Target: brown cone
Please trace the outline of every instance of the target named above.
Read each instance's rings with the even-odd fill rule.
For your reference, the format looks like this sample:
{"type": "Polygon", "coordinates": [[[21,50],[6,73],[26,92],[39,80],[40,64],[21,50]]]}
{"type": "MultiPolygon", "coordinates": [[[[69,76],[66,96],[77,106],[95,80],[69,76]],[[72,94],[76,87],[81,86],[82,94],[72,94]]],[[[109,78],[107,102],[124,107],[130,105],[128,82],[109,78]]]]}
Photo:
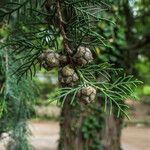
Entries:
{"type": "Polygon", "coordinates": [[[61,85],[66,86],[74,86],[77,82],[79,79],[79,78],[74,69],[68,65],[64,67],[63,67],[60,69],[58,78],[61,85]]]}
{"type": "Polygon", "coordinates": [[[53,51],[49,49],[45,52],[43,53],[39,56],[39,61],[43,68],[44,67],[47,71],[48,69],[48,71],[53,69],[54,67],[58,67],[59,65],[59,54],[58,54],[53,51]]]}
{"type": "Polygon", "coordinates": [[[93,58],[92,54],[89,48],[84,47],[80,46],[77,51],[78,52],[74,55],[73,59],[75,63],[79,66],[84,66],[90,63],[93,59],[93,58]]]}
{"type": "Polygon", "coordinates": [[[94,101],[96,96],[96,89],[90,86],[86,86],[88,87],[84,87],[79,90],[77,94],[77,95],[79,102],[86,104],[88,104],[94,101]]]}

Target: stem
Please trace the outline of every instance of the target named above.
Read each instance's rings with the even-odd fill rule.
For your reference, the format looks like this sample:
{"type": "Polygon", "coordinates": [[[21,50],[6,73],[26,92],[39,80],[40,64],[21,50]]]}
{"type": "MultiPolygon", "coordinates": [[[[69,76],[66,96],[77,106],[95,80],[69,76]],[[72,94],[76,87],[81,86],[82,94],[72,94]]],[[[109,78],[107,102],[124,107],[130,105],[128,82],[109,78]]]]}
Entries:
{"type": "Polygon", "coordinates": [[[64,41],[64,48],[68,56],[71,57],[69,56],[73,54],[73,53],[69,46],[68,42],[68,38],[67,38],[64,26],[64,22],[61,11],[60,0],[56,0],[57,9],[57,13],[59,21],[59,25],[60,31],[64,41]]]}

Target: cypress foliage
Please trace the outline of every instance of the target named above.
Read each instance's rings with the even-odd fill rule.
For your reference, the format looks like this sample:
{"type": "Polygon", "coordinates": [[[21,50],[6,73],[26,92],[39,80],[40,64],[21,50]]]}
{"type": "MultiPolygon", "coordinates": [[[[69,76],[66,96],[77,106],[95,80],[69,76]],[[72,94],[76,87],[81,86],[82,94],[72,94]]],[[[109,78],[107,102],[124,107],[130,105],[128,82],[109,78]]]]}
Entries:
{"type": "Polygon", "coordinates": [[[36,91],[34,85],[32,81],[23,77],[21,81],[18,84],[18,78],[14,73],[14,71],[19,67],[17,66],[21,64],[21,61],[17,62],[15,65],[11,65],[14,63],[15,56],[6,49],[0,52],[1,68],[2,75],[5,80],[3,81],[3,85],[1,90],[0,111],[0,132],[1,134],[5,132],[7,132],[9,136],[9,141],[7,147],[8,150],[26,150],[30,149],[30,145],[28,141],[28,138],[30,134],[30,132],[28,128],[28,123],[27,121],[30,117],[33,104],[35,99],[35,95],[36,91]]]}
{"type": "MultiPolygon", "coordinates": [[[[30,75],[31,79],[35,74],[37,69],[39,69],[38,60],[42,53],[49,48],[60,55],[67,57],[67,65],[71,65],[72,74],[77,74],[79,78],[76,85],[73,84],[73,87],[64,85],[58,89],[55,96],[62,107],[71,94],[70,104],[75,105],[78,103],[77,96],[78,91],[86,87],[92,87],[97,90],[97,92],[104,100],[103,106],[105,113],[108,108],[111,115],[113,106],[116,108],[116,113],[118,117],[124,115],[128,116],[126,112],[128,106],[124,104],[124,100],[132,95],[134,88],[141,82],[134,79],[133,76],[124,75],[120,76],[121,69],[115,68],[107,62],[105,63],[98,63],[95,48],[103,46],[107,46],[107,40],[97,32],[97,24],[103,21],[114,24],[111,20],[108,20],[106,16],[110,7],[107,3],[100,0],[12,0],[3,4],[0,18],[5,21],[10,22],[12,29],[8,38],[3,44],[3,47],[12,49],[10,53],[15,56],[11,59],[8,51],[6,62],[6,87],[5,96],[7,100],[14,99],[14,102],[11,107],[15,110],[15,113],[20,114],[18,119],[15,114],[12,120],[13,128],[12,136],[15,142],[12,146],[16,144],[16,149],[20,148],[24,150],[28,149],[26,136],[22,136],[23,133],[28,134],[26,126],[22,126],[22,122],[25,125],[28,115],[28,111],[27,106],[31,104],[25,99],[30,99],[31,91],[29,91],[26,84],[27,80],[24,78],[30,75]],[[73,60],[74,55],[80,46],[84,46],[90,50],[94,57],[94,60],[90,63],[82,67],[76,66],[73,60]],[[20,81],[16,88],[14,88],[13,82],[16,82],[16,80],[20,81]],[[12,65],[11,72],[9,69],[9,61],[12,65]],[[12,71],[15,74],[13,79],[11,76],[12,71]],[[15,122],[18,124],[18,129],[16,125],[15,122]]],[[[57,67],[63,70],[61,65],[57,67]]],[[[73,80],[72,76],[68,75],[73,80]]]]}

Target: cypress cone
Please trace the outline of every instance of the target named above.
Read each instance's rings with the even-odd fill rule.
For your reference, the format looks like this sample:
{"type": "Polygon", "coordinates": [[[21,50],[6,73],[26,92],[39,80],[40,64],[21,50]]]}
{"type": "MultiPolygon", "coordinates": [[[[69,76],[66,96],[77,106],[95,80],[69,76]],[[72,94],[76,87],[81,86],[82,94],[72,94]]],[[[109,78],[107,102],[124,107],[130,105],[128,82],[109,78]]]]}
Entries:
{"type": "Polygon", "coordinates": [[[67,66],[60,68],[58,78],[61,85],[66,86],[74,86],[77,82],[79,79],[78,75],[77,74],[73,68],[68,65],[67,66]]]}
{"type": "Polygon", "coordinates": [[[39,56],[39,61],[43,68],[44,67],[47,71],[48,69],[48,71],[53,69],[54,67],[58,67],[59,65],[59,54],[58,54],[53,51],[49,49],[45,52],[43,53],[39,56]]]}
{"type": "Polygon", "coordinates": [[[89,48],[88,48],[81,46],[80,46],[77,51],[73,58],[74,62],[79,66],[84,66],[90,63],[93,59],[92,53],[89,48]]]}
{"type": "Polygon", "coordinates": [[[79,102],[86,104],[88,104],[94,101],[96,96],[96,89],[90,86],[86,86],[88,87],[84,87],[79,90],[77,94],[77,95],[79,102]]]}

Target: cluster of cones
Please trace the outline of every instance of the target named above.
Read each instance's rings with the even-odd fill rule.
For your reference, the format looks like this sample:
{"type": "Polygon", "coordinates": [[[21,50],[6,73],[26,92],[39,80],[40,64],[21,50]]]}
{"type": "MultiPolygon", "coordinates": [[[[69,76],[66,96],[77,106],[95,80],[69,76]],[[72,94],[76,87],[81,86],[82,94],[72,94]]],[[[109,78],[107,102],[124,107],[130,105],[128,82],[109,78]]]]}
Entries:
{"type": "MultiPolygon", "coordinates": [[[[60,68],[59,69],[58,78],[60,84],[64,87],[71,87],[75,86],[78,82],[79,81],[79,77],[75,69],[75,67],[82,67],[90,63],[93,59],[92,53],[89,48],[84,47],[80,46],[77,51],[75,55],[71,58],[71,62],[73,63],[73,66],[65,55],[60,55],[52,50],[49,49],[41,54],[39,57],[39,61],[42,67],[49,71],[56,67],[60,68]]],[[[77,96],[80,102],[82,102],[85,104],[91,103],[95,99],[96,95],[96,89],[90,86],[85,86],[87,87],[83,87],[78,91],[77,96]]]]}

